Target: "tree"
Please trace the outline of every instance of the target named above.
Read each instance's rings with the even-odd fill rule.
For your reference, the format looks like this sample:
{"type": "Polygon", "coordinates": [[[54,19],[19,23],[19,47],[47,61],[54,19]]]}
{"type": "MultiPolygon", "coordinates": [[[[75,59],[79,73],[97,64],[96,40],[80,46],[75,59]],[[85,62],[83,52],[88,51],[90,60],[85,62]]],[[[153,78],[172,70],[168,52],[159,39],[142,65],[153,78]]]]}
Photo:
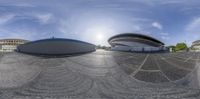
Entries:
{"type": "Polygon", "coordinates": [[[175,49],[176,51],[187,50],[188,48],[186,44],[184,43],[177,43],[175,49]]]}

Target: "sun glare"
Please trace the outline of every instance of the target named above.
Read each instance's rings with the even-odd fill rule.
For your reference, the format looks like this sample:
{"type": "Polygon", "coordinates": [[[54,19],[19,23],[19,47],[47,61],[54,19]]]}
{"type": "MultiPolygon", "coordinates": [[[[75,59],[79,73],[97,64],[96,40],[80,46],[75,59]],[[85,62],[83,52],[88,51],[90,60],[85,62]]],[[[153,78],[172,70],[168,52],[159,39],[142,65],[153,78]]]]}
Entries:
{"type": "Polygon", "coordinates": [[[96,39],[99,40],[103,40],[104,37],[102,33],[98,33],[96,36],[96,39]]]}
{"type": "Polygon", "coordinates": [[[107,33],[113,33],[111,30],[105,27],[101,26],[93,26],[95,27],[90,27],[90,28],[86,30],[86,35],[83,36],[90,41],[87,42],[92,42],[94,44],[99,45],[103,45],[107,44],[108,35],[110,35],[107,33]]]}

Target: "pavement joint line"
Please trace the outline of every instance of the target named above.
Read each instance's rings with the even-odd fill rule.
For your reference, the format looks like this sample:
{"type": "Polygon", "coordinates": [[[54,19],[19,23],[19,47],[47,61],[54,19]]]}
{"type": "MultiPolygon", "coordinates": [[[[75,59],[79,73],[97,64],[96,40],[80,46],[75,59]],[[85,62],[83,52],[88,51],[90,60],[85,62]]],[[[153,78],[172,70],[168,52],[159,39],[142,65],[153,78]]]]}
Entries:
{"type": "MultiPolygon", "coordinates": [[[[168,58],[165,58],[164,57],[160,55],[160,56],[162,60],[165,60],[167,63],[174,65],[175,67],[179,68],[180,67],[182,69],[191,71],[191,69],[188,69],[188,68],[183,68],[171,62],[166,60],[166,59],[172,59],[172,58],[176,58],[178,56],[168,57],[168,58]]],[[[186,59],[187,61],[183,61],[179,59],[175,59],[176,61],[180,61],[185,63],[188,62],[189,60],[194,60],[194,59],[192,59],[189,57],[190,59],[187,58],[187,59],[186,59]],[[187,59],[188,59],[188,60],[187,59]]],[[[178,58],[185,59],[185,58],[178,57],[178,58]]],[[[195,61],[197,61],[196,59],[195,61]]],[[[192,56],[191,56],[192,57],[192,56]]]]}
{"type": "MultiPolygon", "coordinates": [[[[176,58],[186,59],[187,58],[183,58],[178,56],[172,56],[176,58]]],[[[200,59],[196,58],[198,59],[194,59],[192,58],[189,60],[200,60],[200,59]]]]}
{"type": "Polygon", "coordinates": [[[163,59],[163,61],[164,61],[180,69],[187,70],[187,71],[191,71],[191,69],[185,68],[181,68],[183,67],[178,66],[175,64],[166,60],[167,59],[163,59]]]}
{"type": "Polygon", "coordinates": [[[145,58],[138,68],[132,73],[131,72],[131,76],[135,76],[135,74],[137,74],[141,69],[144,64],[148,58],[149,56],[149,54],[147,54],[145,58]]]}
{"type": "Polygon", "coordinates": [[[160,72],[160,70],[148,70],[140,69],[140,71],[149,72],[160,72]]]}
{"type": "MultiPolygon", "coordinates": [[[[183,58],[179,56],[173,56],[171,57],[178,58],[186,60],[188,58],[183,58]]],[[[170,57],[169,56],[169,58],[170,58],[170,57]]]]}
{"type": "MultiPolygon", "coordinates": [[[[162,75],[168,80],[170,81],[168,82],[172,82],[172,80],[168,77],[167,76],[161,69],[161,68],[157,61],[155,61],[157,66],[158,66],[159,69],[162,75]]],[[[158,55],[161,57],[163,56],[158,55]]],[[[163,58],[163,60],[164,60],[164,59],[163,58]]]]}
{"type": "Polygon", "coordinates": [[[192,58],[192,56],[188,58],[183,62],[186,62],[192,58]]]}
{"type": "Polygon", "coordinates": [[[192,56],[190,59],[190,57],[185,59],[185,58],[180,58],[182,59],[186,60],[185,61],[178,59],[176,59],[181,57],[175,57],[177,56],[173,57],[169,57],[164,59],[171,59],[175,58],[173,59],[178,61],[185,62],[189,62],[187,61],[192,60],[192,56]]]}

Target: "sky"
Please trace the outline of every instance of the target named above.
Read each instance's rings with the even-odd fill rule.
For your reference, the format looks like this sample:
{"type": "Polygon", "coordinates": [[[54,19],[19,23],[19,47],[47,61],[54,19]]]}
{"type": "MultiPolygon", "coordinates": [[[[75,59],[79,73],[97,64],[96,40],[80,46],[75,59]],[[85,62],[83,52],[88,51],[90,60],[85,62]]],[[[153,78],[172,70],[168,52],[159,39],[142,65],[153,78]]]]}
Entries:
{"type": "Polygon", "coordinates": [[[163,42],[167,45],[174,45],[179,42],[186,42],[190,46],[192,42],[196,40],[200,40],[200,0],[0,0],[0,39],[9,38],[18,38],[30,40],[35,40],[54,37],[59,38],[64,38],[75,39],[87,42],[98,45],[108,45],[107,40],[111,37],[118,34],[125,33],[139,33],[151,36],[163,42]]]}

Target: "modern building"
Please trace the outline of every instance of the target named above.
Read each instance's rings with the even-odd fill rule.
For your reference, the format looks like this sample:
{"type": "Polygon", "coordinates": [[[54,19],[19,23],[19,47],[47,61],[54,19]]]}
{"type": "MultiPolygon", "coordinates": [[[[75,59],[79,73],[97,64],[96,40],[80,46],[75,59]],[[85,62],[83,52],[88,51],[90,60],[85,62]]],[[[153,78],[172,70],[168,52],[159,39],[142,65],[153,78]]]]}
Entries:
{"type": "Polygon", "coordinates": [[[200,51],[200,40],[196,40],[198,41],[194,41],[192,44],[191,48],[195,51],[200,51]]]}
{"type": "Polygon", "coordinates": [[[0,42],[0,52],[11,52],[17,49],[17,46],[28,42],[28,40],[18,39],[1,39],[0,42]]]}
{"type": "Polygon", "coordinates": [[[165,50],[164,45],[164,43],[152,37],[146,35],[133,33],[123,33],[125,34],[121,34],[111,37],[108,41],[111,46],[112,46],[111,50],[123,51],[127,51],[142,52],[152,52],[165,50]]]}
{"type": "Polygon", "coordinates": [[[31,42],[18,46],[17,51],[23,53],[38,55],[54,55],[52,56],[59,55],[65,55],[78,54],[90,52],[95,51],[95,45],[81,41],[69,39],[57,38],[54,38],[50,39],[44,39],[31,42]]]}

